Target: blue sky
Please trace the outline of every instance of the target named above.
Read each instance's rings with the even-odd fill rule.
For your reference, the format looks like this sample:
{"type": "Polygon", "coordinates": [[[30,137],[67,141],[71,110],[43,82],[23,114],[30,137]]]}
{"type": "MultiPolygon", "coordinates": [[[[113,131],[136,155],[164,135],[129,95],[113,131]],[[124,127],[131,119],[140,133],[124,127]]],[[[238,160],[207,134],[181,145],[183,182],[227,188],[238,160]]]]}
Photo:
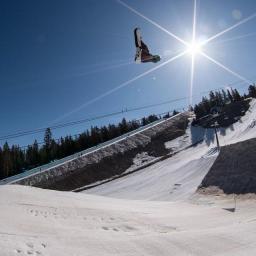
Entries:
{"type": "MultiPolygon", "coordinates": [[[[152,52],[161,55],[162,63],[186,48],[178,41],[121,5],[116,0],[36,1],[29,0],[23,1],[7,0],[0,3],[0,81],[1,99],[0,103],[1,127],[0,132],[1,136],[19,131],[29,130],[49,126],[53,124],[76,120],[135,107],[189,96],[191,58],[189,54],[159,69],[115,92],[77,111],[80,106],[161,63],[135,64],[133,60],[135,52],[133,34],[133,28],[140,26],[143,38],[152,52]]],[[[212,41],[204,47],[204,51],[209,55],[247,79],[255,81],[256,77],[255,69],[256,17],[212,41]],[[246,38],[239,38],[245,34],[246,38]]],[[[197,0],[197,38],[207,38],[231,26],[256,12],[256,2],[252,0],[197,0]]],[[[185,0],[139,0],[124,0],[124,2],[186,41],[191,41],[192,35],[193,5],[195,1],[185,0]]],[[[200,56],[196,56],[194,86],[193,92],[195,96],[201,92],[228,85],[240,79],[200,56]]],[[[120,121],[122,115],[54,131],[55,138],[68,134],[76,134],[93,125],[99,125],[120,121]]],[[[188,100],[124,115],[128,118],[136,118],[153,113],[160,113],[168,110],[188,106],[188,100]]],[[[11,144],[27,145],[35,139],[42,140],[42,134],[18,138],[8,141],[11,144]]],[[[233,86],[243,91],[247,86],[243,81],[233,86]]],[[[195,104],[202,95],[193,98],[195,104]]]]}

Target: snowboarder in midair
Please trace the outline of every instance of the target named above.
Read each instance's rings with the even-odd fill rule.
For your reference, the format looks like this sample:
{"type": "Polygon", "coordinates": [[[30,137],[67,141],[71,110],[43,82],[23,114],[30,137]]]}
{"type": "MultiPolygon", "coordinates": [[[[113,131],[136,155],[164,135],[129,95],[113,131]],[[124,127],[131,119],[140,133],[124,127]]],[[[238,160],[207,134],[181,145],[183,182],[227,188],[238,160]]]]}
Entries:
{"type": "Polygon", "coordinates": [[[138,63],[152,62],[156,63],[156,62],[160,61],[160,56],[158,55],[154,55],[150,54],[149,50],[146,44],[142,41],[141,37],[140,30],[139,28],[135,28],[134,31],[135,44],[136,48],[135,62],[138,63]]]}

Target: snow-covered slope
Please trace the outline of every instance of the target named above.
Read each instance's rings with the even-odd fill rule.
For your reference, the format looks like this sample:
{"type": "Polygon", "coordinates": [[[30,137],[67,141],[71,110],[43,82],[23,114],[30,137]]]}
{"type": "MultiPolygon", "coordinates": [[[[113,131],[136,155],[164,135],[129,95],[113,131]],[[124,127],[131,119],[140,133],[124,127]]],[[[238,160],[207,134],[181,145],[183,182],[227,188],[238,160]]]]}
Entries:
{"type": "Polygon", "coordinates": [[[182,153],[176,155],[168,159],[153,165],[135,173],[85,191],[87,193],[95,194],[119,198],[135,199],[166,200],[174,200],[187,198],[193,194],[213,163],[216,158],[217,154],[208,155],[206,156],[207,149],[199,147],[197,148],[191,148],[182,153]],[[205,151],[205,157],[203,154],[205,151]]]}
{"type": "Polygon", "coordinates": [[[256,137],[256,99],[253,99],[250,104],[250,107],[245,116],[241,117],[236,123],[227,129],[221,129],[220,133],[221,145],[232,144],[237,142],[242,141],[256,137]]]}
{"type": "MultiPolygon", "coordinates": [[[[5,185],[0,187],[0,255],[7,256],[27,255],[70,256],[99,255],[103,256],[118,255],[132,256],[137,255],[154,255],[209,256],[216,255],[221,256],[234,255],[239,256],[256,255],[256,208],[255,197],[238,198],[235,205],[234,197],[221,195],[217,197],[201,195],[193,195],[195,190],[213,163],[217,155],[213,131],[196,128],[188,128],[187,133],[183,136],[165,145],[177,152],[195,142],[204,138],[203,142],[180,152],[170,158],[132,174],[86,191],[82,193],[62,192],[39,189],[14,185],[5,185]]],[[[219,142],[223,145],[251,138],[256,136],[255,120],[256,116],[256,102],[252,101],[250,110],[240,121],[229,128],[221,131],[219,142]]],[[[142,158],[147,158],[145,153],[142,158]]],[[[135,163],[140,164],[140,160],[135,163]]]]}
{"type": "MultiPolygon", "coordinates": [[[[86,193],[95,194],[120,198],[134,199],[167,200],[182,200],[189,199],[197,189],[202,180],[209,170],[214,162],[218,153],[216,149],[215,134],[213,129],[205,129],[198,127],[193,127],[189,125],[185,135],[176,139],[166,143],[166,147],[176,152],[181,151],[175,156],[125,177],[118,179],[83,192],[86,193]],[[202,142],[193,147],[182,151],[181,150],[201,140],[202,142]]],[[[256,137],[256,100],[252,100],[250,107],[245,116],[241,118],[238,122],[225,129],[220,129],[218,134],[221,145],[226,145],[251,138],[256,137]]]]}
{"type": "MultiPolygon", "coordinates": [[[[221,146],[227,145],[242,141],[256,137],[256,99],[253,99],[250,103],[250,107],[245,116],[241,117],[237,122],[227,128],[219,128],[218,133],[219,141],[221,146]]],[[[216,144],[215,140],[215,136],[214,129],[206,129],[199,127],[193,127],[189,126],[187,130],[186,134],[183,136],[169,142],[165,144],[167,148],[171,148],[175,150],[180,150],[188,145],[197,141],[205,141],[201,144],[206,144],[211,147],[211,146],[216,144]]]]}
{"type": "Polygon", "coordinates": [[[215,255],[234,255],[239,256],[256,254],[256,221],[255,217],[256,211],[256,204],[251,201],[237,202],[237,210],[234,214],[224,208],[233,207],[233,200],[225,200],[215,203],[209,200],[200,205],[179,202],[175,203],[116,199],[78,193],[53,191],[15,185],[0,186],[0,240],[1,256],[33,255],[50,256],[93,256],[97,255],[104,256],[117,255],[121,256],[148,255],[161,255],[165,256],[176,255],[210,256],[215,255]]]}

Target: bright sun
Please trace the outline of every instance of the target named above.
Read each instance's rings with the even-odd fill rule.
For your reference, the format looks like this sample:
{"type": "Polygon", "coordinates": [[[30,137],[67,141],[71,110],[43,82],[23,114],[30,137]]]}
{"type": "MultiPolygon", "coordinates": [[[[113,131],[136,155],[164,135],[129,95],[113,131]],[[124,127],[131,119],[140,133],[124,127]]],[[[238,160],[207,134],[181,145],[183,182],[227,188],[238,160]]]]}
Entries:
{"type": "Polygon", "coordinates": [[[195,41],[196,42],[193,42],[190,44],[189,45],[187,49],[187,50],[191,55],[195,55],[201,52],[201,44],[195,41]]]}

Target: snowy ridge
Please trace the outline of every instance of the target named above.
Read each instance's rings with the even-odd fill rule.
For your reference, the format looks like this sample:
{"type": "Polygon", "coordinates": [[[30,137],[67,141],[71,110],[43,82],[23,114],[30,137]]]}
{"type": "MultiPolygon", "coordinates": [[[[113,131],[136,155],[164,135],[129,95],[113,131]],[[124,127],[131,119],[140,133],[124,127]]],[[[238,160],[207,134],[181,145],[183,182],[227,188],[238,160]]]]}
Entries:
{"type": "MultiPolygon", "coordinates": [[[[166,143],[165,146],[175,152],[181,151],[176,155],[168,159],[125,177],[110,182],[100,186],[84,191],[87,193],[109,196],[118,198],[135,199],[160,200],[186,200],[192,197],[203,179],[213,164],[218,155],[218,151],[216,147],[214,129],[204,129],[200,127],[193,127],[189,125],[184,135],[166,143]],[[189,145],[197,142],[201,142],[194,147],[186,149],[189,145]]],[[[252,100],[248,112],[236,123],[225,129],[221,129],[218,133],[220,145],[232,144],[244,140],[256,137],[256,129],[252,124],[252,120],[256,119],[256,100],[252,100]]]]}

